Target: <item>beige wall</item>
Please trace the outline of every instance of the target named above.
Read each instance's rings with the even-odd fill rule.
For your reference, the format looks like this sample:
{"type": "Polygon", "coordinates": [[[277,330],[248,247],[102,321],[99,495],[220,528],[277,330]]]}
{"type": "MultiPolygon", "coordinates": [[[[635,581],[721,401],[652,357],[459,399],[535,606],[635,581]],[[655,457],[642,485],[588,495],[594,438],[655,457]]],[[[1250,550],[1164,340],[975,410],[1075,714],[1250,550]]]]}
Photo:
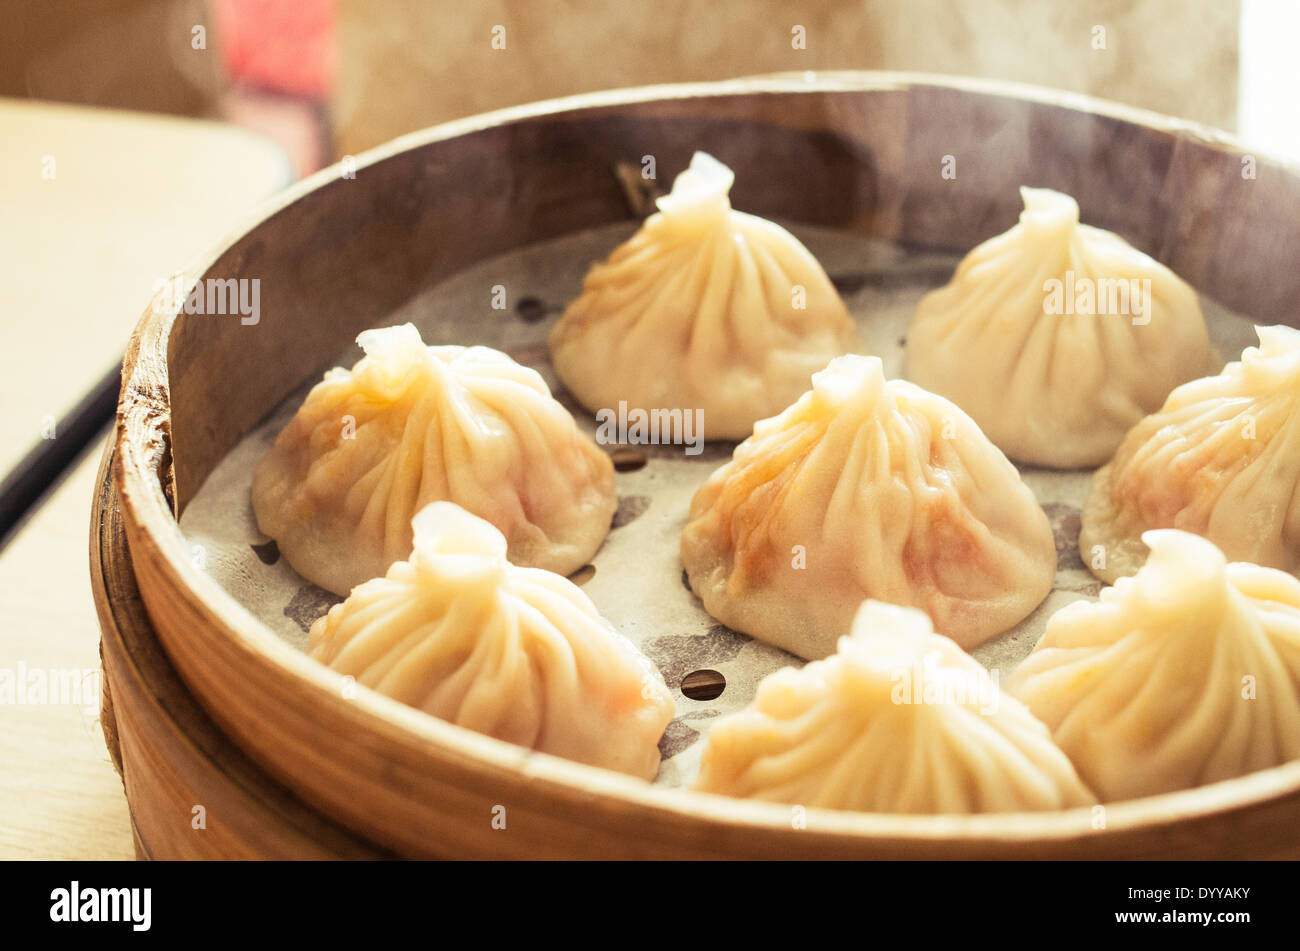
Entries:
{"type": "Polygon", "coordinates": [[[22,0],[0,3],[0,95],[191,115],[213,115],[221,84],[215,37],[205,0],[22,0]],[[193,27],[204,26],[206,49],[194,49],[193,27]]]}
{"type": "Polygon", "coordinates": [[[587,0],[339,0],[339,78],[333,110],[336,154],[351,154],[413,129],[507,105],[604,88],[723,78],[777,71],[848,68],[895,69],[998,77],[1086,92],[1232,129],[1235,121],[1239,0],[855,0],[656,0],[618,3],[587,0]],[[806,27],[807,49],[792,49],[792,26],[806,27]],[[492,27],[505,26],[506,49],[492,50],[492,27]],[[1106,49],[1093,49],[1093,27],[1106,27],[1106,49]]]}

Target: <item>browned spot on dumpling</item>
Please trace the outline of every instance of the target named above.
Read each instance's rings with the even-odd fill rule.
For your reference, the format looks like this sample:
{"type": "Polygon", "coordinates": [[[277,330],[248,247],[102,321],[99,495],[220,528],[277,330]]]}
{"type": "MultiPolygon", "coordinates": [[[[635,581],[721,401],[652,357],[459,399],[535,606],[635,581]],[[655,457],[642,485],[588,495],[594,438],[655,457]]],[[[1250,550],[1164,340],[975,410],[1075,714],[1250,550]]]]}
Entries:
{"type": "Polygon", "coordinates": [[[1242,413],[1234,404],[1228,404],[1228,414],[1203,423],[1199,418],[1203,404],[1198,403],[1177,412],[1162,411],[1146,418],[1128,433],[1110,465],[1110,492],[1120,509],[1130,513],[1142,529],[1175,527],[1200,533],[1206,529],[1207,500],[1216,498],[1233,479],[1252,465],[1259,454],[1265,450],[1282,414],[1260,412],[1258,405],[1248,416],[1253,420],[1258,413],[1259,424],[1252,439],[1240,438],[1242,413]]]}
{"type": "Polygon", "coordinates": [[[745,467],[734,472],[721,487],[717,500],[712,503],[719,511],[733,511],[734,518],[717,520],[718,539],[715,543],[720,549],[734,544],[733,569],[733,584],[758,583],[786,563],[785,554],[774,549],[768,542],[768,526],[775,512],[781,512],[786,496],[792,488],[805,460],[815,447],[820,433],[810,426],[794,432],[772,453],[753,457],[745,467]]]}
{"type": "Polygon", "coordinates": [[[922,506],[926,519],[923,530],[915,531],[909,536],[902,549],[904,571],[914,587],[943,590],[943,575],[948,565],[962,565],[983,573],[989,566],[990,556],[982,537],[980,524],[956,495],[946,493],[922,506]]]}

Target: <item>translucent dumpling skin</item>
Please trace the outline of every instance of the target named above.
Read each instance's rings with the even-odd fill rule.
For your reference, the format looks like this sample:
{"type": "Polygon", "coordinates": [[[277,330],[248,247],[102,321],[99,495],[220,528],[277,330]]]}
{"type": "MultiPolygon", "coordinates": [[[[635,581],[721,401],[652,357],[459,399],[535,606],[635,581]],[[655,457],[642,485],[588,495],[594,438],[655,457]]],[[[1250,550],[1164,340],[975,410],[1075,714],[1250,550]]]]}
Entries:
{"type": "Polygon", "coordinates": [[[1222,362],[1212,348],[1195,291],[1174,273],[1111,232],[1080,224],[1078,204],[1071,197],[1046,189],[1022,188],[1025,206],[1018,225],[978,246],[964,258],[950,283],[923,298],[907,334],[906,378],[949,399],[965,410],[1009,457],[1021,462],[1063,468],[1100,465],[1110,457],[1129,428],[1159,407],[1174,386],[1221,368],[1222,362]]]}
{"type": "Polygon", "coordinates": [[[255,470],[252,495],[259,530],[275,539],[286,560],[305,578],[339,595],[383,572],[412,549],[411,517],[428,502],[450,500],[492,523],[506,536],[513,562],[569,574],[584,565],[605,539],[617,504],[612,463],[593,441],[578,431],[571,414],[552,397],[540,374],[487,347],[425,347],[412,324],[362,333],[357,340],[367,355],[350,370],[332,369],[314,389],[255,470]]]}
{"type": "Polygon", "coordinates": [[[951,640],[934,633],[926,616],[914,610],[867,601],[833,656],[799,669],[787,668],[765,677],[752,704],[742,712],[719,720],[708,733],[697,790],[823,808],[890,813],[974,813],[1052,810],[1086,805],[1096,801],[1045,728],[1022,704],[1002,693],[994,679],[951,640]]]}
{"type": "Polygon", "coordinates": [[[1175,390],[1159,411],[1141,421],[1129,432],[1112,461],[1096,473],[1082,516],[1080,551],[1096,575],[1107,582],[1136,571],[1147,555],[1140,535],[1149,529],[1175,528],[1205,536],[1231,559],[1300,573],[1300,331],[1284,326],[1257,327],[1261,345],[1244,350],[1240,361],[1231,363],[1218,375],[1190,382],[1175,390]]]}
{"type": "Polygon", "coordinates": [[[450,503],[438,502],[422,510],[414,519],[414,549],[409,559],[392,565],[386,576],[366,582],[314,624],[310,633],[310,655],[366,686],[437,717],[496,738],[577,761],[651,779],[660,765],[658,742],[674,714],[674,702],[653,664],[604,620],[589,599],[570,581],[549,571],[511,565],[506,559],[506,540],[497,529],[450,503]]]}
{"type": "Polygon", "coordinates": [[[878,357],[841,356],[813,377],[813,388],[778,416],[757,423],[753,433],[695,495],[681,540],[681,555],[690,584],[710,614],[734,628],[808,658],[826,657],[849,628],[858,606],[867,598],[922,608],[963,647],[970,648],[1020,622],[1048,595],[1054,581],[1057,557],[1049,521],[1015,468],[964,413],[946,400],[903,381],[886,381],[878,357]]]}
{"type": "Polygon", "coordinates": [[[733,210],[727,197],[734,178],[729,168],[699,152],[640,230],[587,274],[581,295],[570,304],[549,337],[552,359],[558,375],[579,402],[592,411],[617,407],[621,399],[634,408],[702,410],[704,436],[709,439],[741,439],[748,435],[754,422],[781,410],[808,388],[811,375],[835,356],[861,348],[854,326],[830,279],[808,250],[784,228],[764,219],[733,210]]]}
{"type": "Polygon", "coordinates": [[[1102,591],[1100,603],[1081,601],[1061,609],[1050,620],[1044,637],[1006,684],[1007,691],[1022,700],[1047,726],[1086,782],[1106,801],[1179,790],[1238,776],[1300,757],[1300,581],[1286,573],[1245,563],[1229,563],[1211,542],[1188,533],[1169,529],[1147,532],[1142,538],[1152,551],[1141,571],[1102,591]]]}

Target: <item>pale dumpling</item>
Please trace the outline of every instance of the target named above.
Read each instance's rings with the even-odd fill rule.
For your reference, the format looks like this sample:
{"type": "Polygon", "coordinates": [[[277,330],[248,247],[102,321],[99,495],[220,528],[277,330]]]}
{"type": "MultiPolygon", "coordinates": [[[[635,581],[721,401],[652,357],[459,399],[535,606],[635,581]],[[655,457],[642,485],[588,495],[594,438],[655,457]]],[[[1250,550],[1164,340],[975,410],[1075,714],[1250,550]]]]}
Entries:
{"type": "Polygon", "coordinates": [[[707,439],[740,439],[748,435],[755,421],[780,411],[808,388],[810,376],[833,357],[861,348],[853,322],[822,267],[799,241],[776,223],[731,209],[728,194],[734,178],[732,171],[705,153],[698,153],[638,232],[586,275],[581,295],[570,304],[548,338],[554,366],[565,386],[588,409],[616,408],[622,400],[633,408],[702,411],[702,428],[707,439]]]}
{"type": "Polygon", "coordinates": [[[1044,726],[1022,704],[1001,692],[995,678],[948,638],[934,633],[929,619],[917,610],[868,601],[860,608],[850,635],[840,639],[837,654],[799,669],[785,668],[764,678],[749,708],[718,720],[708,733],[696,790],[822,808],[889,813],[975,813],[1055,810],[1091,804],[1096,801],[1044,726]]]}
{"type": "Polygon", "coordinates": [[[361,333],[357,341],[367,355],[350,370],[335,367],[313,389],[256,469],[251,496],[259,529],[277,542],[280,552],[301,576],[339,595],[384,571],[411,551],[411,517],[430,501],[450,500],[494,524],[506,537],[512,562],[568,574],[583,566],[604,541],[617,505],[612,461],[576,425],[570,413],[553,398],[540,374],[487,347],[424,346],[416,329],[410,324],[361,333]]]}
{"type": "Polygon", "coordinates": [[[847,631],[859,604],[868,598],[921,608],[966,649],[1007,630],[1028,615],[1051,592],[1058,559],[1049,520],[1014,467],[957,406],[908,382],[885,379],[879,358],[850,355],[838,358],[813,377],[813,388],[778,416],[757,423],[753,433],[695,494],[681,539],[680,554],[691,586],[709,613],[731,627],[810,659],[827,656],[847,631]]]}
{"type": "Polygon", "coordinates": [[[366,582],[311,627],[310,654],[336,671],[397,700],[468,729],[540,751],[651,780],[661,759],[657,744],[674,714],[674,702],[653,664],[603,619],[589,599],[570,580],[548,571],[509,564],[505,538],[496,528],[449,502],[436,502],[421,510],[414,519],[414,549],[408,560],[392,564],[386,576],[366,582]]]}
{"type": "Polygon", "coordinates": [[[924,297],[906,336],[906,378],[959,404],[1010,458],[1025,463],[1064,468],[1100,465],[1110,457],[1129,428],[1158,407],[1175,386],[1220,368],[1223,363],[1211,346],[1196,292],[1173,272],[1111,232],[1079,223],[1079,207],[1072,197],[1047,189],[1021,188],[1024,206],[1018,225],[978,246],[963,259],[950,283],[924,297]]]}
{"type": "Polygon", "coordinates": [[[1085,781],[1106,801],[1178,790],[1235,777],[1300,757],[1300,581],[1286,573],[1245,563],[1228,563],[1211,541],[1169,528],[1143,534],[1151,555],[1138,574],[1102,591],[1100,603],[1079,601],[1056,612],[1031,656],[1011,675],[1005,687],[1046,723],[1085,781]]]}
{"type": "Polygon", "coordinates": [[[1161,409],[1132,428],[1111,462],[1096,473],[1081,517],[1080,552],[1096,575],[1107,582],[1136,571],[1147,557],[1140,535],[1148,529],[1175,528],[1203,535],[1232,559],[1300,573],[1300,331],[1285,326],[1257,327],[1261,345],[1247,349],[1218,375],[1190,382],[1173,391],[1161,409]]]}

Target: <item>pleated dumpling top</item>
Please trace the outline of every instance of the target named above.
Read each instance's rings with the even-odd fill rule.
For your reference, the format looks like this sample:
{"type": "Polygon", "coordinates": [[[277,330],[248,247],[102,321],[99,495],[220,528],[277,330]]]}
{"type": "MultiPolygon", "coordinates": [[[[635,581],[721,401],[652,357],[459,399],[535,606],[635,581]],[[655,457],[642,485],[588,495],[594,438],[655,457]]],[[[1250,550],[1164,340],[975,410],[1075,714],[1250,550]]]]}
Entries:
{"type": "Polygon", "coordinates": [[[658,199],[659,211],[646,220],[638,232],[586,275],[581,295],[571,302],[549,337],[554,368],[565,385],[587,409],[617,408],[621,400],[639,409],[702,411],[702,431],[707,439],[740,439],[748,436],[755,421],[779,412],[808,388],[810,376],[835,356],[860,349],[857,332],[842,301],[819,262],[789,231],[771,221],[732,209],[728,195],[734,179],[732,171],[705,153],[696,153],[689,168],[676,178],[671,194],[658,199]]]}
{"type": "Polygon", "coordinates": [[[1150,529],[1174,528],[1202,535],[1222,549],[1227,558],[1300,574],[1300,331],[1287,326],[1256,327],[1260,342],[1216,375],[1186,383],[1173,391],[1160,409],[1130,430],[1112,461],[1096,473],[1083,511],[1080,550],[1095,574],[1107,582],[1135,572],[1147,557],[1141,534],[1150,529]]]}
{"type": "Polygon", "coordinates": [[[920,608],[967,650],[1016,625],[1049,594],[1056,574],[1057,552],[1049,520],[1016,469],[967,415],[947,400],[902,380],[886,380],[879,358],[851,355],[839,358],[813,377],[813,388],[780,415],[763,421],[695,494],[679,546],[688,581],[710,614],[732,627],[810,659],[832,654],[864,598],[920,608]]]}
{"type": "Polygon", "coordinates": [[[510,565],[505,539],[496,528],[451,503],[437,502],[421,510],[414,519],[414,549],[407,560],[395,563],[384,577],[366,582],[311,627],[310,654],[331,668],[397,700],[477,732],[548,753],[650,779],[659,768],[658,742],[674,714],[674,704],[655,666],[603,618],[587,596],[568,579],[545,570],[510,565]]]}
{"type": "Polygon", "coordinates": [[[851,635],[841,638],[835,655],[799,669],[785,668],[765,678],[749,708],[716,722],[708,735],[697,790],[814,807],[888,813],[974,813],[1055,810],[1090,804],[1095,800],[1044,726],[1021,703],[1003,694],[992,676],[948,638],[934,633],[927,617],[917,610],[867,601],[859,611],[851,635]]]}
{"type": "Polygon", "coordinates": [[[1100,602],[1079,601],[1054,613],[1039,644],[1007,681],[1006,688],[1044,721],[1085,780],[1103,799],[1114,800],[1172,791],[1235,777],[1300,757],[1300,580],[1284,572],[1247,563],[1228,563],[1220,550],[1206,538],[1167,528],[1142,535],[1152,554],[1139,572],[1102,591],[1100,602]]]}
{"type": "Polygon", "coordinates": [[[576,425],[570,413],[553,398],[539,373],[488,347],[425,346],[413,325],[362,332],[357,341],[367,355],[350,370],[335,367],[313,389],[256,469],[251,493],[257,522],[301,576],[342,596],[356,585],[380,575],[412,550],[411,519],[431,501],[452,501],[494,524],[506,537],[511,561],[568,574],[585,565],[606,537],[617,502],[612,461],[576,425]]]}
{"type": "Polygon", "coordinates": [[[1024,206],[1018,225],[974,248],[962,261],[950,283],[928,294],[918,306],[906,338],[906,378],[953,401],[972,417],[996,445],[1015,461],[1062,468],[1100,465],[1110,457],[1130,427],[1158,408],[1175,386],[1220,368],[1223,362],[1211,346],[1196,292],[1172,271],[1111,232],[1080,223],[1078,204],[1070,196],[1047,189],[1021,188],[1024,206]]]}

